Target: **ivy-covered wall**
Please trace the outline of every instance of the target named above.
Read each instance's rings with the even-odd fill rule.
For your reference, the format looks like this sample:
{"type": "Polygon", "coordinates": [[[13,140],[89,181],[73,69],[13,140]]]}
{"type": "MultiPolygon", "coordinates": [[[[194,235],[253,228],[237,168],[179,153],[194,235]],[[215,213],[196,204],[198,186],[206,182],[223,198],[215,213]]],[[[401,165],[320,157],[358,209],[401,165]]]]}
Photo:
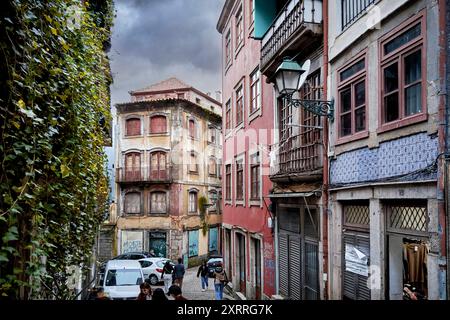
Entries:
{"type": "Polygon", "coordinates": [[[110,31],[113,19],[113,0],[82,1],[78,0],[4,0],[0,17],[0,298],[19,299],[41,298],[56,299],[71,298],[72,292],[66,287],[70,275],[69,266],[87,265],[98,228],[107,210],[107,194],[108,190],[103,147],[107,142],[107,126],[110,122],[110,99],[109,87],[111,80],[107,51],[110,45],[110,31]]]}

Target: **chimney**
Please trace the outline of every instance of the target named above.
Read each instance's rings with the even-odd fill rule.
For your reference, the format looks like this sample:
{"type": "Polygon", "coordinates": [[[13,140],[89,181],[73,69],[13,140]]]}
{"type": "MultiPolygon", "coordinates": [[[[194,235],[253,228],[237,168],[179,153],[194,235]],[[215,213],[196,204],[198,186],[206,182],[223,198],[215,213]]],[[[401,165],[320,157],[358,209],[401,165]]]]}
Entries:
{"type": "Polygon", "coordinates": [[[221,92],[222,91],[219,90],[215,91],[215,96],[217,101],[222,102],[222,97],[221,92]]]}

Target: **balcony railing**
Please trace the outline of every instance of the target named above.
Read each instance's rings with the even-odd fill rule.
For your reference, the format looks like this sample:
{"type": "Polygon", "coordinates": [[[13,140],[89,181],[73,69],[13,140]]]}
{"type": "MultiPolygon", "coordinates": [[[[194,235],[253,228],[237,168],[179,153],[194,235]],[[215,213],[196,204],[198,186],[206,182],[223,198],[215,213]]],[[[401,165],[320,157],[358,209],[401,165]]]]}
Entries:
{"type": "Polygon", "coordinates": [[[309,180],[313,180],[322,175],[323,161],[323,146],[319,138],[312,141],[307,137],[312,133],[304,133],[292,137],[285,141],[277,154],[275,163],[271,169],[271,174],[270,178],[274,180],[288,176],[290,180],[309,180]]]}
{"type": "Polygon", "coordinates": [[[341,0],[341,4],[342,30],[346,29],[350,25],[360,17],[366,10],[370,6],[378,0],[341,0]]]}
{"type": "Polygon", "coordinates": [[[261,62],[261,70],[267,65],[274,56],[302,30],[306,29],[309,24],[322,24],[322,0],[291,0],[280,13],[262,39],[261,62]]]}
{"type": "Polygon", "coordinates": [[[140,166],[142,167],[117,168],[116,171],[116,182],[121,183],[166,183],[172,181],[171,168],[169,166],[164,169],[155,170],[150,167],[140,166]]]}

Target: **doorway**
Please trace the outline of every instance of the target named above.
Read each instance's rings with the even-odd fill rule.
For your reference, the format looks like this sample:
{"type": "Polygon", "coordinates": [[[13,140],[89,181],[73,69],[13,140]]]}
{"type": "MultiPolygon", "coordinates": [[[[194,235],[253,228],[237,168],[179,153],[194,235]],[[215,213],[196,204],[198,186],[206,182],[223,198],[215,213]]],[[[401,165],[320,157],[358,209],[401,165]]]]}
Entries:
{"type": "Polygon", "coordinates": [[[167,241],[166,240],[166,233],[164,232],[150,232],[149,235],[149,251],[154,253],[156,257],[167,257],[166,254],[167,241]]]}
{"type": "Polygon", "coordinates": [[[239,233],[236,233],[237,258],[236,269],[236,276],[238,277],[237,281],[238,283],[239,291],[245,295],[246,293],[246,259],[245,240],[245,236],[239,233]]]}
{"type": "Polygon", "coordinates": [[[254,283],[253,283],[255,290],[254,294],[254,298],[258,300],[262,298],[261,289],[261,242],[259,239],[253,238],[251,240],[251,251],[253,259],[252,260],[252,278],[254,283]]]}

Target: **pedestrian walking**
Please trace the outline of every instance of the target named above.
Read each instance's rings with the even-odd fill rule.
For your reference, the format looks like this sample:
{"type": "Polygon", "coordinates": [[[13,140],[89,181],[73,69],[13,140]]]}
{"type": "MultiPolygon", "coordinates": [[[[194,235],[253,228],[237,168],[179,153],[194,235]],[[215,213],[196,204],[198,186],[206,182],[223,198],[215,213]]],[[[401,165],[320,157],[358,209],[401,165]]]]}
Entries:
{"type": "Polygon", "coordinates": [[[163,267],[161,278],[164,282],[164,292],[168,295],[169,295],[168,290],[169,292],[169,287],[171,284],[173,273],[173,268],[172,264],[170,260],[167,260],[163,267]]]}
{"type": "Polygon", "coordinates": [[[177,285],[172,285],[169,289],[169,293],[174,299],[175,300],[189,300],[182,296],[182,292],[181,288],[177,285]]]}
{"type": "Polygon", "coordinates": [[[182,288],[183,280],[185,272],[185,267],[183,263],[182,262],[182,258],[178,258],[178,264],[174,266],[173,275],[174,284],[178,285],[180,288],[180,289],[182,288]]]}
{"type": "Polygon", "coordinates": [[[215,297],[216,300],[222,300],[223,298],[223,292],[224,288],[228,283],[228,278],[226,273],[221,264],[215,267],[214,275],[215,297]]]}
{"type": "Polygon", "coordinates": [[[206,291],[208,288],[208,279],[209,281],[208,274],[208,269],[206,260],[203,260],[203,261],[201,265],[198,270],[197,275],[197,279],[200,275],[201,279],[202,292],[206,291]]]}
{"type": "Polygon", "coordinates": [[[143,282],[140,286],[140,293],[137,298],[137,300],[151,300],[152,298],[152,292],[150,284],[146,283],[148,282],[143,282]]]}
{"type": "Polygon", "coordinates": [[[165,292],[160,288],[158,288],[153,291],[152,298],[153,301],[166,301],[169,299],[166,296],[165,292]]]}

